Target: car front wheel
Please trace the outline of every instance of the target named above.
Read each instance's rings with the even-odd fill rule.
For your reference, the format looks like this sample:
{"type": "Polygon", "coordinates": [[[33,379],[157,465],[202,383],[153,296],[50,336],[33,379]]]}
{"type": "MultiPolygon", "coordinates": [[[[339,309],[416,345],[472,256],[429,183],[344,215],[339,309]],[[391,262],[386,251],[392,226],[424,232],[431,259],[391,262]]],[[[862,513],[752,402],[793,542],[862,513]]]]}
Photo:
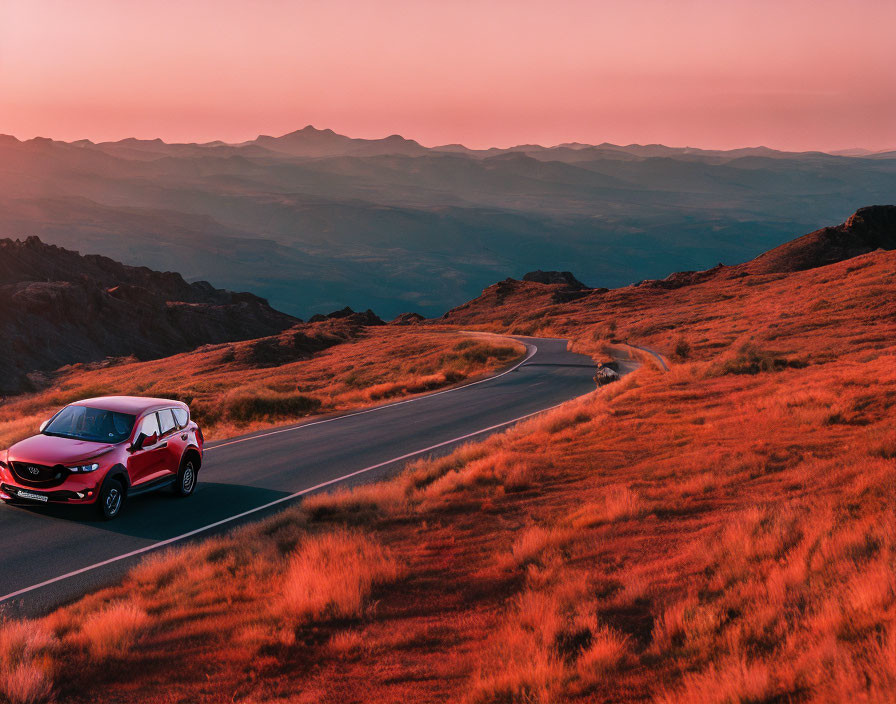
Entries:
{"type": "Polygon", "coordinates": [[[124,488],[120,481],[116,480],[109,480],[103,487],[97,499],[96,506],[102,520],[111,520],[117,517],[120,513],[125,499],[124,488]]]}
{"type": "Polygon", "coordinates": [[[174,488],[176,495],[185,497],[191,495],[195,489],[197,480],[197,473],[198,467],[195,458],[191,457],[186,457],[182,462],[174,488]]]}

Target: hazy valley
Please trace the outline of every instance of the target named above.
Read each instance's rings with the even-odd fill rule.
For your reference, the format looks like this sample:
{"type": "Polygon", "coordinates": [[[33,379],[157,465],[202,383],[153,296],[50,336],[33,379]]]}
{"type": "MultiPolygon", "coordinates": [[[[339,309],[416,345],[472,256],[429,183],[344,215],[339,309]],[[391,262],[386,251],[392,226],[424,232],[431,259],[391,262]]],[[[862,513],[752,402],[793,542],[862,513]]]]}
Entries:
{"type": "Polygon", "coordinates": [[[163,271],[179,271],[189,281],[202,280],[265,297],[276,308],[299,318],[349,305],[359,310],[371,307],[386,319],[411,309],[432,317],[469,299],[494,280],[536,269],[572,270],[591,287],[615,287],[668,274],[746,260],[801,233],[842,220],[863,204],[891,201],[896,188],[896,155],[889,153],[842,156],[819,153],[789,153],[760,148],[726,152],[651,146],[570,145],[548,148],[533,145],[478,151],[455,146],[428,148],[400,137],[361,141],[310,127],[279,137],[263,137],[241,144],[167,144],[158,139],[100,143],[0,138],[0,235],[17,238],[35,234],[47,242],[163,271]]]}

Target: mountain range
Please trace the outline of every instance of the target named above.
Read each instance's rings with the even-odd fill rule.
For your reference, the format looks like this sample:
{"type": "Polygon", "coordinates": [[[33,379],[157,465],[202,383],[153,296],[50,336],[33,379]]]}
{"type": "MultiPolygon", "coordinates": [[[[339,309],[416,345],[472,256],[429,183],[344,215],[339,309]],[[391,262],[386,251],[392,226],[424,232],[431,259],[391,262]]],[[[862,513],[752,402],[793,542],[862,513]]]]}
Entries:
{"type": "Polygon", "coordinates": [[[794,232],[806,232],[843,219],[867,202],[892,202],[896,193],[896,152],[831,154],[782,152],[762,147],[724,151],[654,145],[569,144],[476,150],[453,144],[429,148],[396,134],[382,139],[357,139],[310,127],[278,137],[264,135],[243,143],[168,144],[160,140],[127,139],[116,142],[26,140],[0,135],[0,235],[18,239],[37,234],[42,241],[164,271],[180,271],[187,281],[210,280],[229,289],[254,291],[280,310],[300,318],[345,307],[372,308],[387,318],[412,310],[432,317],[470,298],[497,279],[532,269],[572,270],[590,287],[615,287],[680,271],[745,261],[790,239],[794,232]]]}
{"type": "MultiPolygon", "coordinates": [[[[189,283],[179,274],[125,265],[100,255],[83,255],[30,237],[25,240],[0,240],[0,334],[5,343],[0,349],[0,394],[14,394],[46,386],[56,368],[75,363],[105,364],[113,357],[160,358],[209,344],[254,339],[243,348],[255,363],[275,364],[293,360],[335,343],[327,324],[337,322],[352,330],[385,324],[371,309],[359,314],[348,308],[312,317],[308,325],[271,307],[266,300],[255,295],[219,289],[204,281],[189,283]]],[[[631,287],[648,292],[657,289],[677,289],[713,280],[779,276],[838,262],[878,250],[896,250],[896,205],[863,207],[840,225],[821,229],[785,243],[742,264],[675,273],[662,280],[645,280],[631,287]]],[[[510,277],[488,287],[474,299],[445,313],[441,318],[451,324],[475,323],[485,310],[490,316],[516,299],[533,295],[545,298],[546,305],[579,301],[585,306],[600,304],[608,288],[589,288],[568,271],[535,270],[523,276],[521,282],[510,277]]],[[[420,324],[425,321],[417,314],[405,314],[392,321],[396,325],[420,324]]]]}

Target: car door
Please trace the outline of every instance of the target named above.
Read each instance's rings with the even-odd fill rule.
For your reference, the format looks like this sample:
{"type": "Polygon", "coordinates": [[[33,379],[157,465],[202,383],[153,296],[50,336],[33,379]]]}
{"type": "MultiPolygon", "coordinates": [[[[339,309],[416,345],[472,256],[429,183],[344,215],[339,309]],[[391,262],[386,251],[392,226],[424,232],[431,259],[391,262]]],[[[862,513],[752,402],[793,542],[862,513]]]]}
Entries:
{"type": "Polygon", "coordinates": [[[176,418],[173,414],[171,409],[162,409],[158,413],[160,436],[166,444],[163,460],[163,468],[159,470],[167,474],[176,474],[179,470],[180,461],[186,446],[185,439],[182,439],[183,432],[178,426],[176,418]]]}
{"type": "Polygon", "coordinates": [[[128,467],[131,484],[136,485],[150,481],[162,474],[165,464],[167,444],[160,436],[160,431],[157,412],[149,412],[139,422],[134,435],[135,440],[142,434],[150,438],[154,433],[158,440],[152,444],[147,444],[139,449],[132,452],[128,462],[128,467]]]}

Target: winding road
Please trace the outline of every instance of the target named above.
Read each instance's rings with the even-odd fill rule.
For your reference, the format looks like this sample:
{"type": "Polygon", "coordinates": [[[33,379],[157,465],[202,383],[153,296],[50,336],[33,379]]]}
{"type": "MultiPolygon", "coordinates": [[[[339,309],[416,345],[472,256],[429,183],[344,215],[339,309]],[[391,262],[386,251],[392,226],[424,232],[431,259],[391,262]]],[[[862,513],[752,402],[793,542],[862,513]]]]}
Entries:
{"type": "MultiPolygon", "coordinates": [[[[0,506],[0,609],[11,615],[37,615],[119,578],[146,553],[164,546],[229,530],[238,524],[267,516],[303,495],[337,483],[359,483],[383,478],[400,470],[409,459],[447,453],[463,442],[482,438],[534,414],[593,390],[594,364],[589,357],[569,352],[565,339],[517,338],[528,346],[527,357],[513,368],[478,382],[382,406],[208,444],[197,490],[189,499],[178,499],[161,492],[135,497],[115,522],[99,522],[87,508],[0,506]]],[[[635,361],[618,360],[624,373],[636,367],[635,361]]]]}

